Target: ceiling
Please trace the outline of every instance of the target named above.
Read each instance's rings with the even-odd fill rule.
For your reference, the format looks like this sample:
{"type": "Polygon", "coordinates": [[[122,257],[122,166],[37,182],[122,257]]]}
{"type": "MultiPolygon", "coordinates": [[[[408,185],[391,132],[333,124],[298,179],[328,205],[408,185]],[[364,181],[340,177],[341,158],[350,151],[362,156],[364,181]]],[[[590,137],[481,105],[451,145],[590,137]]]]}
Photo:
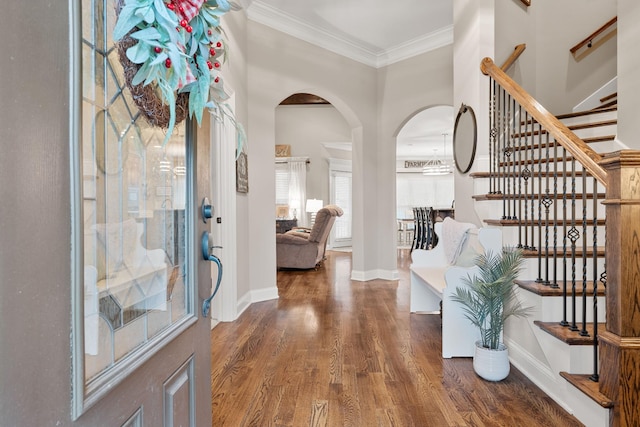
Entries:
{"type": "MultiPolygon", "coordinates": [[[[453,43],[453,0],[237,0],[236,4],[244,8],[249,19],[370,66],[378,68],[453,43]]],[[[443,154],[443,133],[447,134],[447,155],[452,155],[453,107],[434,107],[417,114],[404,127],[397,137],[397,155],[399,159],[422,158],[434,155],[434,149],[438,149],[438,156],[443,154]]]]}
{"type": "Polygon", "coordinates": [[[256,0],[246,0],[242,2],[250,19],[371,66],[380,67],[453,43],[453,0],[256,0]]]}

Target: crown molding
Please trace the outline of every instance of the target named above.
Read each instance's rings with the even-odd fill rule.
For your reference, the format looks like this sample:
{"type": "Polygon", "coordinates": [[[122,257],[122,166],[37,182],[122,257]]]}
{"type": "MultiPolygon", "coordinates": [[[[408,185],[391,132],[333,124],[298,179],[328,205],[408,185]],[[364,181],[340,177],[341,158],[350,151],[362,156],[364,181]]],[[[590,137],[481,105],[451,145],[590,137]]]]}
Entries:
{"type": "Polygon", "coordinates": [[[247,16],[251,20],[267,26],[345,57],[375,68],[380,68],[453,43],[453,25],[448,26],[423,36],[386,50],[375,49],[368,45],[344,38],[309,24],[281,11],[265,5],[258,0],[254,0],[247,10],[247,16]]]}

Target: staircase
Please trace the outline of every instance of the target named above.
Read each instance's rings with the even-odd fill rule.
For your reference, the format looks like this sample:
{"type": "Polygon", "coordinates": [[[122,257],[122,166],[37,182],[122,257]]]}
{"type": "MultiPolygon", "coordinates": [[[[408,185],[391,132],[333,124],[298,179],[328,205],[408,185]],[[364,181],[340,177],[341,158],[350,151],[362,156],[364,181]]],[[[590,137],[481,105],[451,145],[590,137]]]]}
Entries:
{"type": "Polygon", "coordinates": [[[494,74],[484,72],[491,75],[490,141],[488,171],[473,173],[476,211],[485,224],[503,228],[503,245],[521,247],[527,259],[518,294],[524,305],[533,307],[533,314],[526,319],[510,319],[505,330],[505,343],[509,346],[511,362],[555,400],[587,426],[635,425],[637,407],[613,409],[615,400],[602,393],[603,388],[615,395],[615,388],[609,385],[620,377],[601,382],[601,364],[621,361],[603,361],[598,338],[606,329],[607,258],[604,247],[607,224],[605,216],[607,172],[596,164],[605,154],[625,149],[616,143],[617,110],[615,94],[602,100],[602,106],[594,110],[569,114],[545,119],[533,108],[525,108],[528,100],[519,93],[521,89],[511,81],[496,83],[494,74]],[[559,131],[550,129],[560,123],[559,131]],[[632,415],[625,418],[624,411],[632,415]]]}

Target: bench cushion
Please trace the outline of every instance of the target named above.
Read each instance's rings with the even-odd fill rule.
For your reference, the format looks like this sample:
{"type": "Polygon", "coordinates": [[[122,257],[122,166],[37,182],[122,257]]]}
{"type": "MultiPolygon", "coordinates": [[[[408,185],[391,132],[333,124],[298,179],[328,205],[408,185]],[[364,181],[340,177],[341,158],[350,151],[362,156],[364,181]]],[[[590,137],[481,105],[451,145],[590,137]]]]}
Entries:
{"type": "Polygon", "coordinates": [[[415,266],[411,265],[410,269],[413,273],[422,279],[433,291],[441,296],[446,286],[445,273],[449,266],[441,267],[425,267],[415,266]]]}

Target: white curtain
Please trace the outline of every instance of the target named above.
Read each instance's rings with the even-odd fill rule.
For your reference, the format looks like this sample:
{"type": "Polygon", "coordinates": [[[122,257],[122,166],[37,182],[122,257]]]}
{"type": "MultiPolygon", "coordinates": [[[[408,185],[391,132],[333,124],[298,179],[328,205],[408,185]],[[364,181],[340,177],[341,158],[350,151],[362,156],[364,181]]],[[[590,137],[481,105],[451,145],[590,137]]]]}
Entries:
{"type": "Polygon", "coordinates": [[[288,162],[289,168],[289,210],[291,216],[295,210],[299,226],[307,226],[306,214],[303,208],[306,202],[306,160],[296,161],[292,160],[288,162]]]}

